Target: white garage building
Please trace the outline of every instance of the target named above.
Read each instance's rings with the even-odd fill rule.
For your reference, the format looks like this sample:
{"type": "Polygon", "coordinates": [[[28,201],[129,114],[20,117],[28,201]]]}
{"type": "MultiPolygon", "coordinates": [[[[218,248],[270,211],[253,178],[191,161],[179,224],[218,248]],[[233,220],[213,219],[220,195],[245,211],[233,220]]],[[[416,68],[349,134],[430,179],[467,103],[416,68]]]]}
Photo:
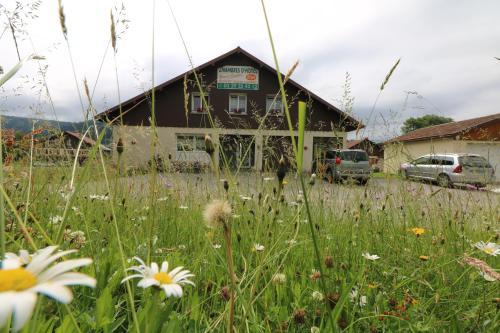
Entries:
{"type": "Polygon", "coordinates": [[[434,153],[464,153],[479,154],[486,158],[495,169],[496,180],[500,182],[500,113],[492,115],[433,126],[416,130],[388,141],[384,145],[384,172],[391,173],[396,173],[402,163],[410,161],[422,155],[434,153]]]}

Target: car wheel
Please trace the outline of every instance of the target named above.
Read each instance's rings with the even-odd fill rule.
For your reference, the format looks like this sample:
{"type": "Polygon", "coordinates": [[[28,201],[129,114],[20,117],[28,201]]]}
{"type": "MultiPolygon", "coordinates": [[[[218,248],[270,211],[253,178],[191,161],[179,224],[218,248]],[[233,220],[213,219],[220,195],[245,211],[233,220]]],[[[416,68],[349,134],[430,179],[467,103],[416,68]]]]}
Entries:
{"type": "Polygon", "coordinates": [[[452,184],[450,178],[445,174],[440,174],[437,178],[438,185],[446,188],[451,187],[452,184]]]}

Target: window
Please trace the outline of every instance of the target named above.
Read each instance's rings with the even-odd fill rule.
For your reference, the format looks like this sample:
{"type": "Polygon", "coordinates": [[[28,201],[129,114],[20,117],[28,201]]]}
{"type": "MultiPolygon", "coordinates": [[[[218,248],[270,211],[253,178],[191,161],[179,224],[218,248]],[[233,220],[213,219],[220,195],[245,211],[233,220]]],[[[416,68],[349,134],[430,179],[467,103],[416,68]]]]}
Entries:
{"type": "Polygon", "coordinates": [[[443,165],[441,166],[447,165],[449,166],[454,164],[453,158],[452,157],[440,156],[436,156],[431,159],[431,164],[434,165],[443,165]]]}
{"type": "MultiPolygon", "coordinates": [[[[204,105],[203,104],[203,100],[200,93],[198,92],[193,92],[191,96],[191,113],[207,113],[207,111],[204,105]]],[[[208,94],[204,94],[205,99],[207,104],[209,104],[209,96],[208,94]]]]}
{"type": "Polygon", "coordinates": [[[418,158],[418,159],[413,161],[412,164],[419,165],[425,165],[429,164],[430,160],[429,157],[420,157],[422,158],[418,158]]]}
{"type": "Polygon", "coordinates": [[[361,161],[368,161],[368,156],[366,152],[362,151],[342,151],[340,154],[341,159],[343,160],[356,162],[361,161]]]}
{"type": "Polygon", "coordinates": [[[267,95],[266,98],[266,107],[265,111],[271,115],[283,115],[283,106],[281,96],[271,95],[267,95]]]}
{"type": "Polygon", "coordinates": [[[229,113],[232,114],[238,115],[243,114],[247,114],[247,98],[245,94],[230,94],[229,97],[229,113]]]}
{"type": "Polygon", "coordinates": [[[205,145],[204,136],[202,135],[188,135],[183,134],[181,135],[177,135],[177,151],[205,151],[205,145]]]}
{"type": "Polygon", "coordinates": [[[464,166],[465,167],[474,167],[491,168],[491,166],[489,162],[483,157],[479,156],[470,155],[468,156],[462,156],[458,158],[459,162],[459,164],[464,166]]]}

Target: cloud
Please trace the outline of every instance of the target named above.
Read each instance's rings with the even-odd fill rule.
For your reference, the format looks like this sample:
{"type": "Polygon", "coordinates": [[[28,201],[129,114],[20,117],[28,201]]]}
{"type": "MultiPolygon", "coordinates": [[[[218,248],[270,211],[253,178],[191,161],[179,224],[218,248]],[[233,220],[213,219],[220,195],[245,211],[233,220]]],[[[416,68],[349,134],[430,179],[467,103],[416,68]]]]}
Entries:
{"type": "MultiPolygon", "coordinates": [[[[494,41],[500,37],[500,27],[497,23],[500,2],[492,0],[478,2],[462,1],[381,1],[317,1],[305,3],[299,0],[267,1],[267,9],[282,71],[286,71],[297,58],[301,63],[294,75],[295,80],[333,104],[343,93],[342,86],[347,70],[351,75],[352,94],[355,98],[354,115],[366,122],[379,92],[380,84],[395,61],[401,57],[401,62],[379,99],[364,133],[382,139],[396,134],[403,120],[410,116],[435,113],[459,120],[499,112],[500,62],[492,58],[500,55],[500,47],[494,41]],[[417,91],[421,98],[410,94],[405,105],[406,91],[417,91]]],[[[189,69],[189,62],[166,1],[157,1],[155,16],[155,50],[152,54],[153,11],[152,2],[124,1],[129,28],[119,37],[116,58],[109,45],[110,33],[110,9],[122,2],[90,0],[84,2],[64,1],[69,41],[75,66],[76,84],[66,45],[62,35],[55,1],[43,2],[38,19],[27,24],[29,33],[20,43],[20,52],[25,55],[35,51],[47,57],[47,82],[58,117],[65,120],[81,120],[82,112],[77,89],[78,84],[85,109],[87,104],[83,91],[83,78],[87,79],[92,90],[96,81],[93,104],[100,111],[118,102],[118,86],[122,101],[132,97],[151,85],[154,58],[154,81],[158,84],[189,69]]],[[[269,64],[274,65],[260,2],[220,0],[216,1],[170,0],[184,38],[195,65],[199,65],[239,45],[269,64]]],[[[29,106],[38,99],[30,89],[24,89],[22,99],[10,97],[8,102],[0,102],[19,113],[30,114],[29,106]]],[[[0,40],[2,68],[7,69],[18,61],[11,37],[6,34],[0,40]]],[[[34,63],[24,67],[20,73],[39,81],[34,63]]],[[[10,96],[13,88],[23,82],[18,79],[9,84],[2,96],[10,96]]],[[[47,118],[53,118],[48,98],[44,96],[44,112],[47,118]]]]}

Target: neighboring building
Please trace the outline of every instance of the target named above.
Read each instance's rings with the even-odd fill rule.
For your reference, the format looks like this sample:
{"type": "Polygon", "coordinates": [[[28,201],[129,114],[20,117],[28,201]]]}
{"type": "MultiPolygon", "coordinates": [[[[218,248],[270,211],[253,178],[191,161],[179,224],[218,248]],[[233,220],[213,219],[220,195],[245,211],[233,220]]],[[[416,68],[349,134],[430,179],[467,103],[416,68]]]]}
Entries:
{"type": "Polygon", "coordinates": [[[400,164],[414,159],[419,156],[432,153],[464,153],[479,154],[486,158],[495,169],[496,178],[500,181],[500,113],[492,115],[461,121],[448,123],[419,129],[385,142],[384,147],[384,172],[394,173],[398,171],[400,164]]]}
{"type": "MultiPolygon", "coordinates": [[[[79,161],[82,162],[87,158],[90,150],[98,143],[88,136],[83,137],[83,135],[79,132],[69,131],[65,131],[53,133],[43,129],[35,130],[34,137],[34,143],[33,154],[35,159],[39,161],[52,162],[69,161],[73,160],[78,150],[79,161]],[[82,143],[79,152],[78,147],[81,141],[82,143]]],[[[29,145],[31,138],[31,133],[25,136],[25,140],[24,146],[29,149],[29,145]]],[[[107,154],[111,152],[110,148],[103,145],[100,145],[102,151],[107,154]]]]}
{"type": "Polygon", "coordinates": [[[361,149],[367,152],[369,156],[369,161],[372,166],[377,168],[382,169],[383,164],[384,150],[382,144],[378,144],[370,140],[366,136],[366,138],[358,140],[348,140],[346,144],[346,149],[361,149]]]}
{"type": "MultiPolygon", "coordinates": [[[[224,156],[229,166],[260,170],[271,168],[282,153],[291,157],[291,142],[275,69],[240,48],[233,50],[194,69],[200,78],[204,96],[209,106],[210,113],[203,102],[202,93],[196,83],[193,71],[189,71],[155,87],[155,121],[158,144],[152,154],[150,118],[152,114],[151,105],[152,93],[148,91],[133,98],[98,115],[98,120],[113,121],[113,141],[115,146],[121,137],[124,146],[123,159],[131,167],[146,166],[153,156],[175,163],[188,162],[201,162],[208,163],[209,159],[204,150],[204,135],[209,133],[216,144],[218,161],[224,156]]],[[[307,102],[308,108],[304,148],[304,170],[310,170],[313,158],[326,146],[344,147],[347,132],[362,127],[361,123],[289,78],[285,85],[293,125],[296,129],[299,100],[307,102]]]]}

